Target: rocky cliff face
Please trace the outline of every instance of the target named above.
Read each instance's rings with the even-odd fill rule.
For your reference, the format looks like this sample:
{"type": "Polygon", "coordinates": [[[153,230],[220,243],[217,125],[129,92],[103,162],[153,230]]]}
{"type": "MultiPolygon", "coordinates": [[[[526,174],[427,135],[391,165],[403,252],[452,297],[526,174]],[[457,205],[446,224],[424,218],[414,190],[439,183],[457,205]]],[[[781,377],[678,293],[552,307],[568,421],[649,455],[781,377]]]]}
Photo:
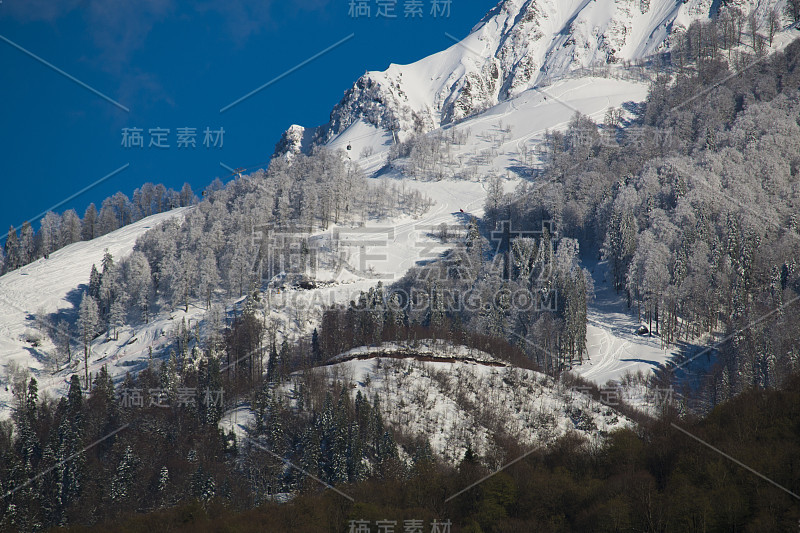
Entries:
{"type": "Polygon", "coordinates": [[[284,132],[275,147],[274,153],[273,157],[285,157],[290,159],[303,151],[310,143],[309,134],[314,132],[308,132],[304,127],[297,125],[292,125],[284,132]]]}

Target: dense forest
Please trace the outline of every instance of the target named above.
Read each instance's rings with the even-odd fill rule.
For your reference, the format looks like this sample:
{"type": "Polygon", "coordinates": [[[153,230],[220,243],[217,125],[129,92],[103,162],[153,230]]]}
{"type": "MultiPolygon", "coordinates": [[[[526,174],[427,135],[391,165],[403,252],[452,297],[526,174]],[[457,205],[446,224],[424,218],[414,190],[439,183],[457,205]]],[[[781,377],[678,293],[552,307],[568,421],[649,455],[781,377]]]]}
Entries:
{"type": "MultiPolygon", "coordinates": [[[[433,522],[452,522],[452,531],[792,531],[800,518],[796,498],[676,430],[674,425],[745,461],[747,465],[794,493],[799,493],[800,381],[795,374],[782,390],[750,390],[719,407],[703,419],[680,420],[673,412],[637,428],[614,433],[597,449],[590,450],[571,436],[544,450],[523,450],[508,442],[508,456],[524,458],[469,490],[458,493],[493,472],[482,465],[482,458],[469,454],[454,468],[432,460],[423,443],[408,447],[415,456],[409,463],[398,461],[392,450],[390,433],[380,431],[381,422],[369,400],[358,397],[354,404],[334,388],[326,393],[318,411],[302,427],[300,442],[317,455],[311,462],[325,467],[313,470],[319,482],[288,467],[270,453],[267,437],[248,452],[213,428],[217,414],[203,407],[169,410],[153,407],[133,412],[121,408],[101,375],[87,398],[76,379],[69,396],[54,404],[37,401],[35,384],[29,387],[24,404],[15,417],[21,436],[10,442],[8,424],[2,431],[4,492],[14,481],[24,482],[34,471],[46,473],[13,493],[13,503],[4,507],[2,528],[12,531],[71,524],[67,531],[150,531],[156,529],[175,531],[351,531],[361,523],[375,531],[379,521],[395,521],[399,529],[407,521],[423,521],[427,532],[433,522]],[[281,478],[295,482],[300,490],[290,501],[279,503],[268,485],[281,478]],[[76,459],[59,465],[59,459],[118,428],[125,428],[76,459]],[[341,460],[330,454],[338,448],[345,459],[359,446],[371,469],[366,477],[352,460],[341,460]],[[336,491],[327,489],[322,480],[336,482],[336,491]]],[[[269,438],[291,443],[282,424],[274,425],[269,438]]],[[[161,383],[157,375],[149,371],[139,374],[140,385],[161,383]]]]}

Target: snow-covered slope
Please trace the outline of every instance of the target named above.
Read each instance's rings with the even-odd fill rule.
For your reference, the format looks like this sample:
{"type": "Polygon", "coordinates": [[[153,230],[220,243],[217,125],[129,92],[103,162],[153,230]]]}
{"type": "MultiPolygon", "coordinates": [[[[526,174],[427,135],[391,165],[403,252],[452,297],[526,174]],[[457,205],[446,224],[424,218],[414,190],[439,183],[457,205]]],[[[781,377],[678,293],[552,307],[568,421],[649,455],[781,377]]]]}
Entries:
{"type": "Polygon", "coordinates": [[[544,446],[568,432],[576,432],[593,441],[600,439],[609,431],[631,425],[631,421],[613,409],[543,374],[531,370],[458,359],[474,351],[454,346],[431,358],[431,346],[423,346],[423,357],[415,357],[407,350],[407,357],[383,357],[385,350],[366,347],[355,351],[363,356],[373,350],[375,357],[351,359],[319,369],[332,380],[351,384],[353,397],[360,391],[367,399],[379,395],[384,418],[395,430],[414,437],[421,436],[428,438],[435,453],[452,464],[458,464],[469,446],[480,455],[492,457],[497,453],[496,438],[507,434],[530,446],[544,446]]]}
{"type": "MultiPolygon", "coordinates": [[[[43,312],[49,314],[59,310],[73,308],[80,297],[79,288],[86,285],[93,263],[99,266],[106,249],[118,260],[128,255],[132,250],[137,238],[149,229],[170,218],[183,216],[189,208],[181,208],[164,213],[153,215],[96,239],[72,244],[50,254],[48,259],[40,259],[0,277],[0,380],[4,381],[0,392],[0,418],[6,416],[12,393],[6,389],[7,366],[14,361],[23,368],[29,368],[39,382],[39,391],[58,390],[65,387],[64,377],[52,377],[49,372],[54,369],[48,355],[54,351],[51,343],[45,339],[39,348],[24,340],[26,330],[32,330],[36,313],[43,312]]],[[[77,349],[78,343],[76,339],[73,343],[77,349]]]]}
{"type": "Polygon", "coordinates": [[[685,30],[694,20],[706,20],[718,14],[721,4],[746,14],[755,11],[762,22],[772,8],[783,8],[786,0],[736,0],[723,3],[713,0],[503,0],[478,23],[465,38],[442,51],[407,65],[391,64],[385,71],[369,71],[358,79],[332,111],[329,122],[314,132],[315,143],[326,143],[360,120],[403,138],[410,132],[431,130],[475,114],[496,104],[514,97],[533,87],[548,85],[576,71],[597,66],[613,68],[632,61],[646,60],[669,50],[671,34],[685,30]]]}
{"type": "MultiPolygon", "coordinates": [[[[528,167],[537,165],[536,149],[547,131],[565,130],[576,110],[601,123],[608,107],[620,108],[623,104],[644,101],[649,85],[643,81],[587,77],[557,81],[545,90],[531,89],[458,123],[433,131],[429,135],[442,134],[446,138],[452,135],[463,136],[463,144],[449,144],[443,171],[446,177],[476,180],[488,174],[513,175],[528,167]]],[[[343,150],[369,174],[376,172],[386,164],[393,142],[391,133],[367,123],[364,119],[359,119],[344,131],[330,140],[326,147],[335,150],[343,150]]]]}
{"type": "MultiPolygon", "coordinates": [[[[379,398],[382,417],[395,432],[413,439],[424,438],[429,441],[433,452],[444,461],[456,466],[462,460],[468,448],[490,461],[505,462],[499,443],[506,437],[512,437],[525,446],[533,448],[546,446],[567,433],[579,434],[595,445],[613,430],[632,426],[633,422],[613,407],[593,399],[584,389],[567,385],[562,381],[528,369],[518,368],[483,351],[435,339],[421,339],[413,341],[386,342],[378,346],[361,346],[333,357],[322,366],[297,373],[307,372],[347,388],[354,399],[359,392],[366,398],[379,398]]],[[[220,423],[222,430],[235,432],[240,441],[247,439],[255,425],[255,416],[249,404],[243,403],[225,413],[220,423]]],[[[293,397],[288,383],[283,389],[288,398],[293,397]]]]}

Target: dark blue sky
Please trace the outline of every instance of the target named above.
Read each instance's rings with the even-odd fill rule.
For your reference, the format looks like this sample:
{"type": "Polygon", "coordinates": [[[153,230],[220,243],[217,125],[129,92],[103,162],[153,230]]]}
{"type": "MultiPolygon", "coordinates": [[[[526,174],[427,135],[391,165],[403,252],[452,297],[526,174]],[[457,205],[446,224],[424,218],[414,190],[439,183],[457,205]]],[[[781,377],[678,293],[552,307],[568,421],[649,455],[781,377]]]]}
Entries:
{"type": "Polygon", "coordinates": [[[308,0],[277,2],[270,0],[210,0],[184,4],[171,0],[3,0],[0,4],[0,172],[0,227],[17,226],[127,164],[129,166],[56,210],[60,213],[73,206],[81,216],[86,206],[121,190],[127,195],[147,180],[178,189],[186,181],[198,192],[216,177],[229,179],[220,162],[231,167],[251,167],[267,161],[280,134],[293,122],[309,127],[327,122],[330,110],[365,70],[384,70],[390,62],[407,64],[453,44],[445,32],[462,38],[496,2],[492,0],[451,0],[449,17],[430,15],[433,0],[419,0],[423,17],[405,18],[405,9],[416,0],[355,0],[370,7],[370,17],[351,17],[349,0],[308,0]],[[353,33],[354,37],[220,114],[223,108],[353,33]],[[142,128],[144,148],[122,146],[123,128],[142,128]],[[204,146],[204,129],[223,130],[222,146],[204,146]],[[195,146],[178,147],[179,130],[195,127],[195,146]],[[377,18],[380,3],[395,3],[394,18],[377,18]],[[116,102],[118,106],[41,62],[46,62],[116,102]],[[148,146],[159,141],[155,129],[169,130],[162,142],[170,148],[148,146]]]}

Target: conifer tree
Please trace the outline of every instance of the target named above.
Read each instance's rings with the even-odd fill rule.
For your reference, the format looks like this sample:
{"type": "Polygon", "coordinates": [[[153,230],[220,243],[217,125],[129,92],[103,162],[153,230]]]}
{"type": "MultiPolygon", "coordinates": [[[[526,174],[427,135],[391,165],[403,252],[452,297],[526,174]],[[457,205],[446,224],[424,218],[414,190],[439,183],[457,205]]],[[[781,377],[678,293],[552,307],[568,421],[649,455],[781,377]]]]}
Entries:
{"type": "Polygon", "coordinates": [[[97,303],[88,293],[84,293],[79,309],[78,328],[83,345],[84,351],[85,381],[87,388],[89,387],[88,360],[89,360],[90,344],[97,334],[99,326],[99,320],[97,303]]]}

